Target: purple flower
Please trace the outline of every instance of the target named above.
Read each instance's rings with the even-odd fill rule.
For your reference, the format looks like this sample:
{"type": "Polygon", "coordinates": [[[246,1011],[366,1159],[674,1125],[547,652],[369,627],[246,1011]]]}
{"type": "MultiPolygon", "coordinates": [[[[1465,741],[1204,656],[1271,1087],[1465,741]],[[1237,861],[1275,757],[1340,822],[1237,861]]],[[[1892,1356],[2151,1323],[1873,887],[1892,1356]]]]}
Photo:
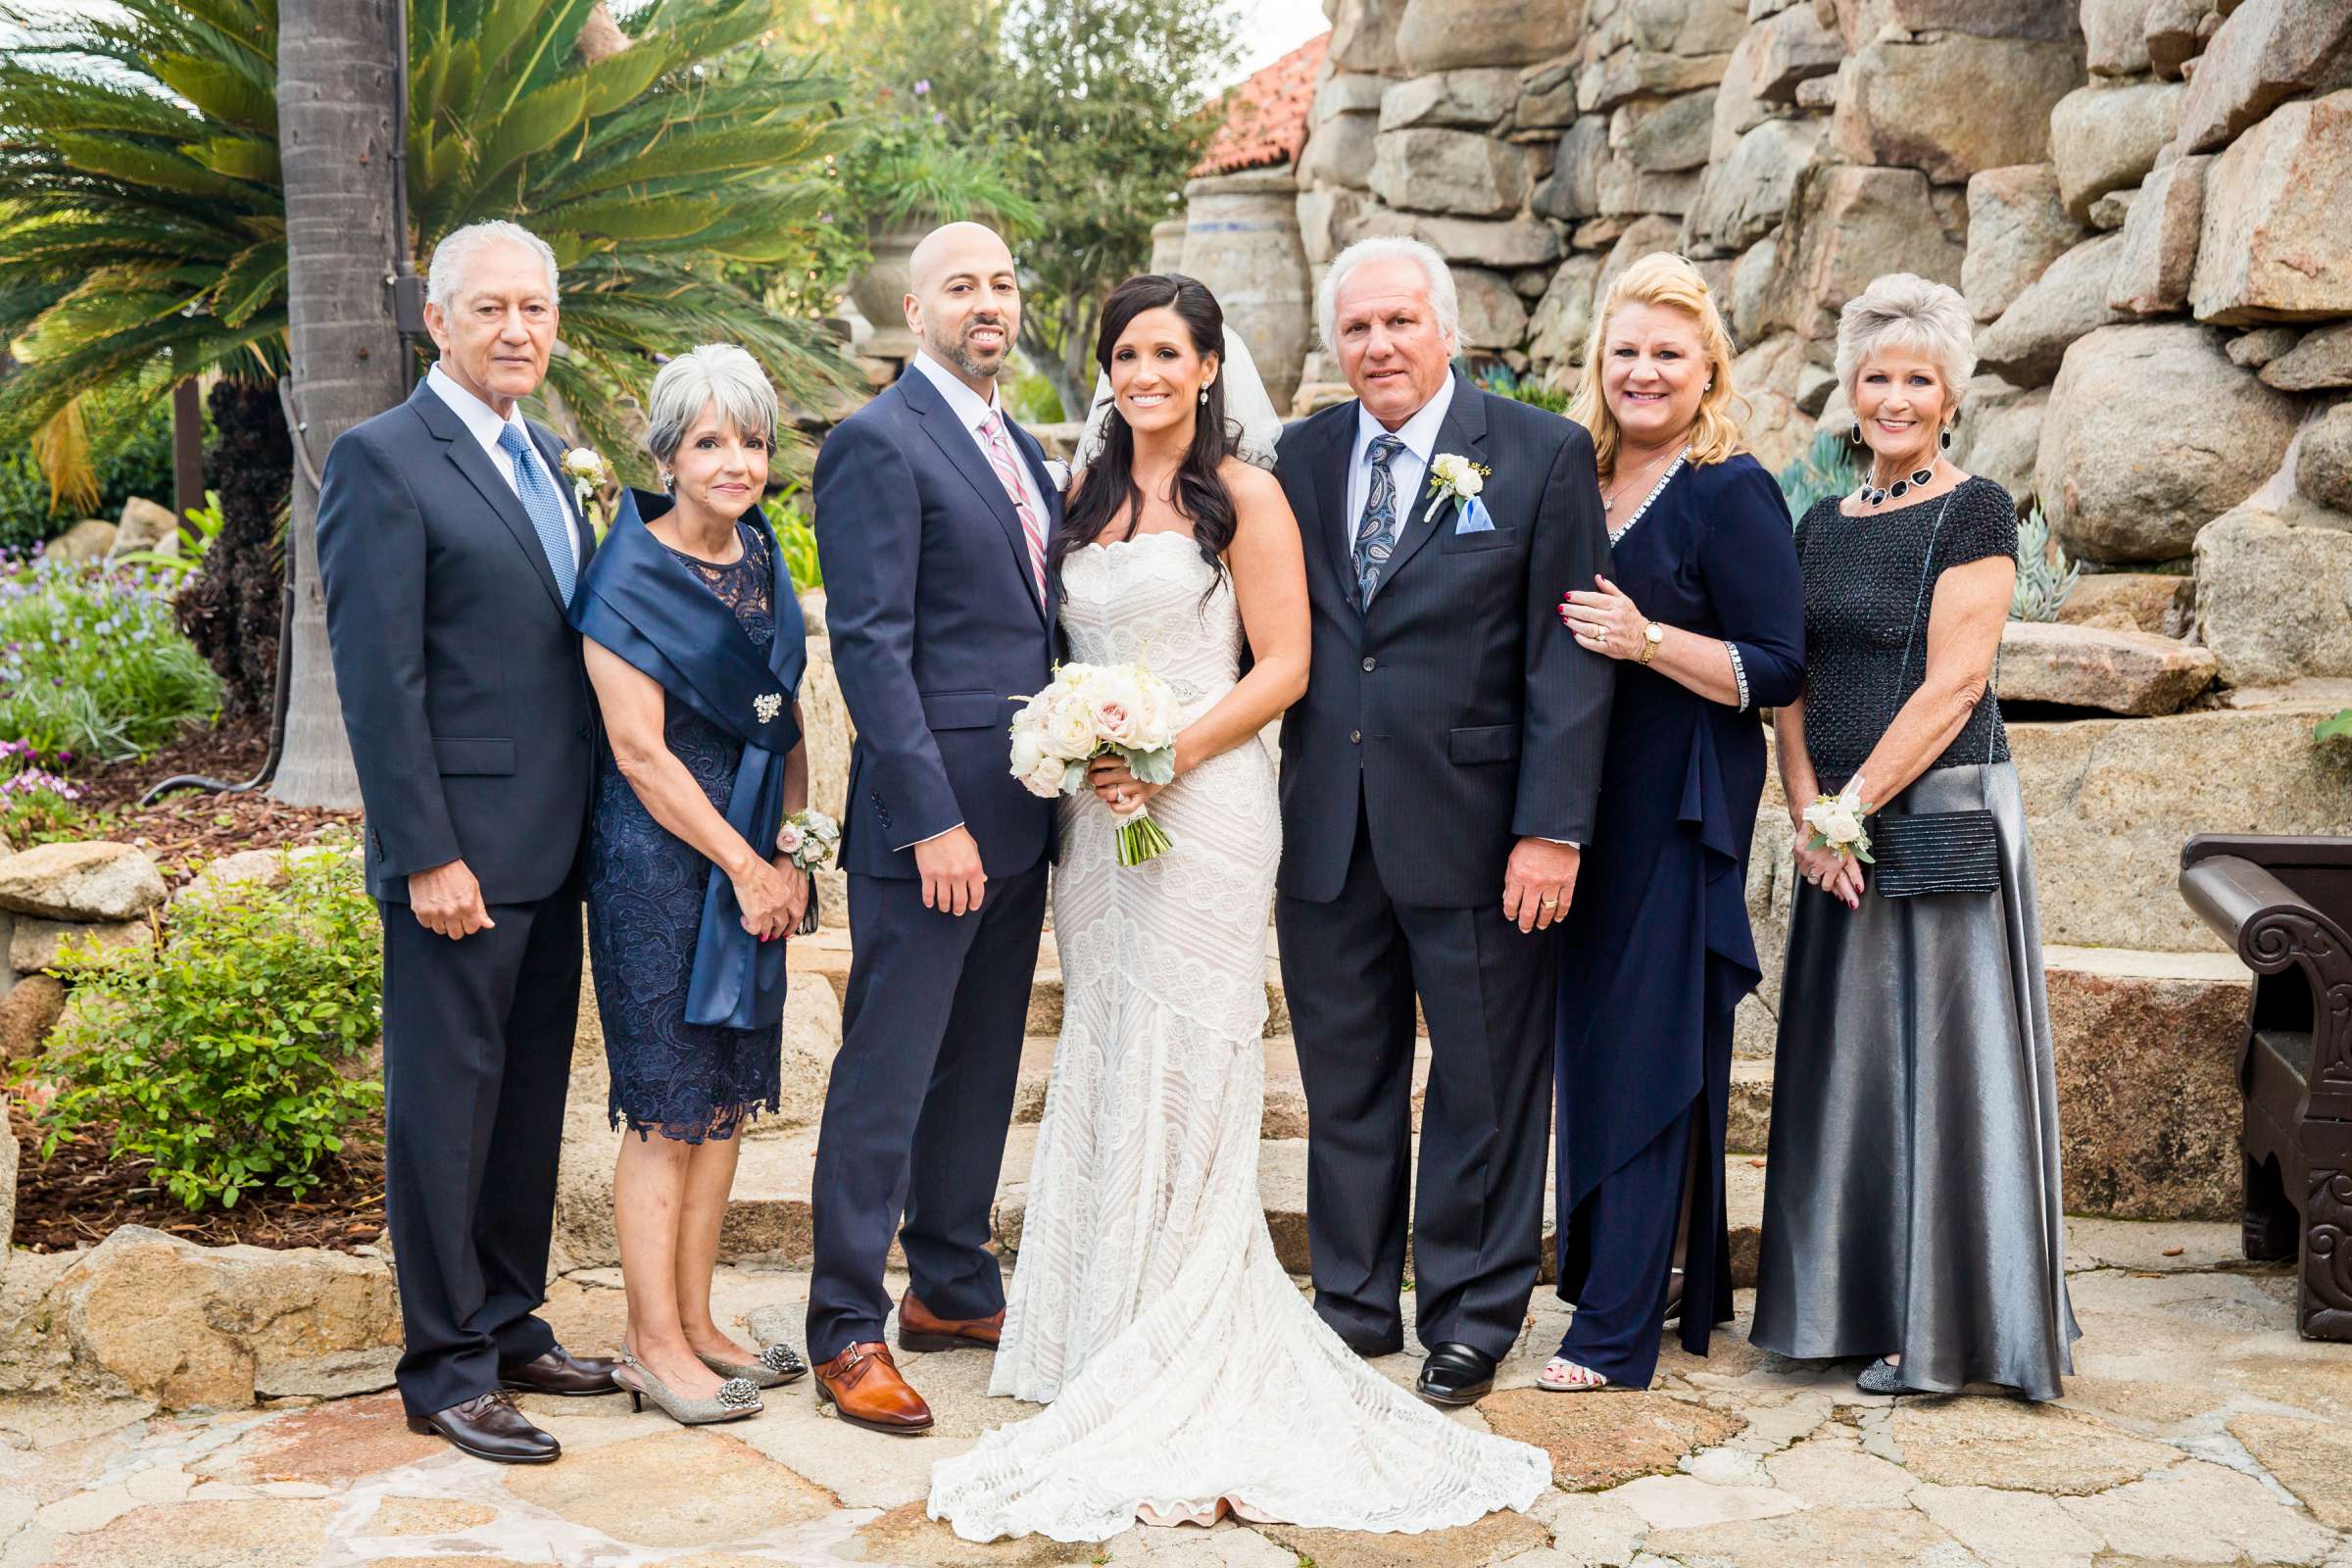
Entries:
{"type": "Polygon", "coordinates": [[[928,77],[917,80],[914,84],[913,91],[916,96],[926,96],[932,91],[932,85],[928,77]]]}

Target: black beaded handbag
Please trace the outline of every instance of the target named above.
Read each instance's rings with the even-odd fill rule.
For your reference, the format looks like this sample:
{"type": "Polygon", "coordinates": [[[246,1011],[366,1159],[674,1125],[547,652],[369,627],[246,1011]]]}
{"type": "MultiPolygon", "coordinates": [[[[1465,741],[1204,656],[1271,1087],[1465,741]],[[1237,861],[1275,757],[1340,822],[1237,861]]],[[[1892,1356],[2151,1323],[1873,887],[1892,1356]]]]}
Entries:
{"type": "MultiPolygon", "coordinates": [[[[1934,894],[1995,892],[2000,886],[1999,844],[1987,793],[1984,806],[1975,810],[1876,815],[1871,836],[1875,888],[1885,898],[1903,898],[1934,894]]],[[[1896,710],[1900,709],[1901,683],[1925,609],[1937,539],[1951,499],[1948,495],[1932,527],[1911,631],[1897,674],[1896,710]]],[[[1981,790],[1991,760],[1991,727],[1986,726],[1985,768],[1980,772],[1981,790]]]]}

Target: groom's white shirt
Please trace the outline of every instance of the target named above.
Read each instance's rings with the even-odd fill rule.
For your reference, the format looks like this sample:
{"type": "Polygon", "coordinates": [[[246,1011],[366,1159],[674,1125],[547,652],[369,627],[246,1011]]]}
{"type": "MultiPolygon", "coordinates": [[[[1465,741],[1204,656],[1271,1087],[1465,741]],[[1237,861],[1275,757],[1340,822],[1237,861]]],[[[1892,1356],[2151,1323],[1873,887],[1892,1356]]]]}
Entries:
{"type": "MultiPolygon", "coordinates": [[[[519,500],[520,490],[514,471],[512,456],[500,445],[501,433],[510,423],[524,432],[529,454],[526,460],[545,469],[538,447],[532,440],[518,402],[505,417],[455,380],[436,363],[427,370],[427,384],[465,424],[468,432],[484,450],[494,468],[519,500]]],[[[575,572],[579,566],[580,545],[577,527],[565,527],[575,572]]],[[[562,499],[570,487],[556,482],[553,475],[546,475],[553,492],[562,499]]]]}
{"type": "Polygon", "coordinates": [[[1444,386],[1397,430],[1391,432],[1358,402],[1357,428],[1349,466],[1344,543],[1352,561],[1355,541],[1370,495],[1371,469],[1368,451],[1374,438],[1392,432],[1405,446],[1390,460],[1389,469],[1396,482],[1399,527],[1414,513],[1442,426],[1455,395],[1456,379],[1449,370],[1444,386]]]}
{"type": "MultiPolygon", "coordinates": [[[[990,449],[981,429],[992,416],[1002,416],[1009,426],[1009,416],[1004,415],[993,381],[989,400],[984,401],[954,373],[925,351],[920,349],[912,362],[946,400],[961,426],[967,431],[984,460],[990,459],[990,449]]],[[[1007,431],[1006,442],[1013,454],[1015,470],[1026,504],[1032,509],[1042,527],[1047,526],[1050,515],[1019,445],[1007,431]]]]}

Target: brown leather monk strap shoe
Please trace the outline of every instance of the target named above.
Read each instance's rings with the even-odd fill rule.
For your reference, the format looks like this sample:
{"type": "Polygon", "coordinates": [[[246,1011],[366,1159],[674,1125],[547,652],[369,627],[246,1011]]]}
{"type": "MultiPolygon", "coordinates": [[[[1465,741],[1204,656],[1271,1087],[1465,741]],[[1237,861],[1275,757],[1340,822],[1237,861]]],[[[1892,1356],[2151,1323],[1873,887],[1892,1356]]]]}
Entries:
{"type": "Polygon", "coordinates": [[[560,1456],[558,1440],[535,1425],[516,1408],[514,1395],[500,1389],[424,1417],[410,1415],[406,1423],[412,1432],[441,1436],[466,1454],[502,1463],[547,1463],[560,1456]]]}
{"type": "Polygon", "coordinates": [[[950,1320],[935,1316],[909,1290],[901,1298],[898,1337],[899,1348],[909,1351],[935,1351],[973,1347],[995,1349],[1000,1342],[1005,1312],[1002,1308],[988,1318],[950,1320]]]}
{"type": "Polygon", "coordinates": [[[910,1435],[929,1430],[934,1417],[923,1399],[903,1380],[884,1342],[856,1343],[835,1357],[814,1367],[817,1403],[834,1407],[842,1420],[873,1430],[896,1435],[910,1435]]]}
{"type": "Polygon", "coordinates": [[[528,1362],[500,1361],[499,1374],[502,1388],[512,1392],[569,1396],[599,1396],[620,1392],[612,1374],[618,1363],[611,1359],[573,1355],[559,1344],[542,1355],[528,1362]]]}

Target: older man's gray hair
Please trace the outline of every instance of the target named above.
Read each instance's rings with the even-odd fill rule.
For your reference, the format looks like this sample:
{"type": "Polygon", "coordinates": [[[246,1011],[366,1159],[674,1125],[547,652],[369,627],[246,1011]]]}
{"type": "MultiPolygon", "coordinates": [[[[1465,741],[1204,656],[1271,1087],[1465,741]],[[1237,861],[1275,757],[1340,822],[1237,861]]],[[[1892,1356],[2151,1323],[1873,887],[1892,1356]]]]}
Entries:
{"type": "Polygon", "coordinates": [[[1408,260],[1417,266],[1426,277],[1428,297],[1440,327],[1448,340],[1458,340],[1458,294],[1448,267],[1441,252],[1423,241],[1403,236],[1377,236],[1356,241],[1339,253],[1330,266],[1318,289],[1316,304],[1318,325],[1325,348],[1337,353],[1337,300],[1348,274],[1366,263],[1388,260],[1408,260]]]}
{"type": "Polygon", "coordinates": [[[756,359],[739,345],[716,343],[699,347],[671,360],[657,375],[647,401],[647,448],[664,470],[670,469],[687,435],[709,410],[714,412],[721,425],[743,436],[758,436],[772,448],[779,419],[779,402],[771,384],[756,359]]]}
{"type": "Polygon", "coordinates": [[[543,264],[551,298],[559,292],[559,270],[555,253],[545,241],[520,224],[501,219],[468,224],[449,233],[435,247],[429,265],[426,288],[426,302],[447,312],[462,283],[466,266],[483,250],[501,242],[518,245],[535,253],[543,264]]]}
{"type": "Polygon", "coordinates": [[[1973,314],[1961,294],[1949,285],[1905,272],[1881,275],[1841,308],[1836,351],[1836,375],[1850,402],[1858,372],[1872,356],[1889,348],[1907,349],[1934,362],[1944,379],[1950,405],[1956,409],[1974,372],[1973,314]]]}

